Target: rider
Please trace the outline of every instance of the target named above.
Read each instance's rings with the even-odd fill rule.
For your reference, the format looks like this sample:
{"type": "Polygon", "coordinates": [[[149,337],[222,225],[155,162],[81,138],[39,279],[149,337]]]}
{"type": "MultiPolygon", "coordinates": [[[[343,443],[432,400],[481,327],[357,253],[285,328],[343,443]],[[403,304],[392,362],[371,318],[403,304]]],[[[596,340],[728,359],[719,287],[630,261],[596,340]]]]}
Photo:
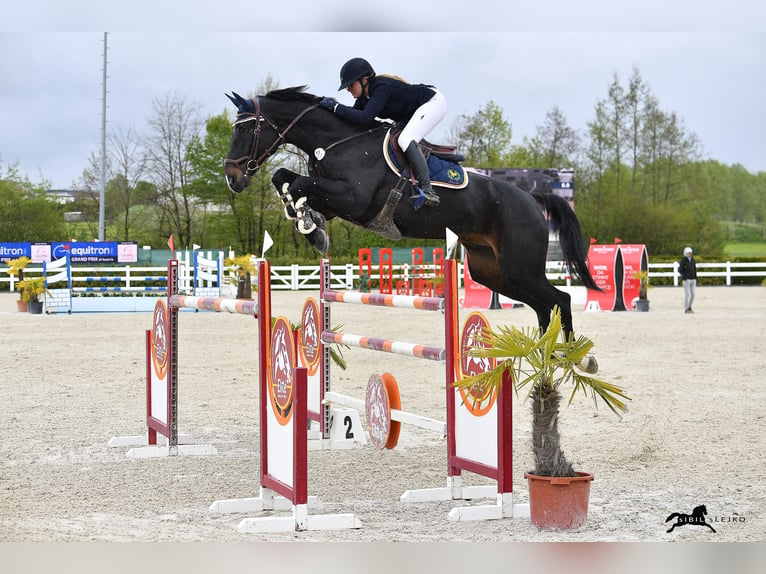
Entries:
{"type": "Polygon", "coordinates": [[[426,161],[417,144],[424,137],[442,120],[446,113],[446,100],[438,89],[431,85],[411,84],[396,76],[386,75],[377,75],[368,61],[362,58],[352,58],[344,64],[340,71],[340,90],[347,89],[356,100],[354,106],[350,107],[340,104],[331,98],[323,98],[320,105],[331,110],[343,118],[362,125],[370,125],[376,117],[407,123],[398,138],[398,142],[412,168],[413,174],[424,194],[426,205],[435,206],[439,204],[439,197],[433,190],[426,161]]]}

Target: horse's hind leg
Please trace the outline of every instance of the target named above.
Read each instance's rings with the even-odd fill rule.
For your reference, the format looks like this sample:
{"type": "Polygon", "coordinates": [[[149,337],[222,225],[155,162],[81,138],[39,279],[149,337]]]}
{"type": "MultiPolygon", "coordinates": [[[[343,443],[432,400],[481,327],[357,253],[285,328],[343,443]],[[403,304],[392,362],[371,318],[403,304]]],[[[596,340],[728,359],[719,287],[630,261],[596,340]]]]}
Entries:
{"type": "Polygon", "coordinates": [[[501,293],[513,299],[521,301],[531,306],[537,315],[539,325],[543,330],[547,329],[550,319],[551,312],[556,305],[560,308],[562,325],[567,335],[573,331],[573,327],[571,307],[571,298],[569,294],[558,289],[550,283],[545,274],[546,250],[537,248],[537,256],[534,247],[526,251],[521,251],[517,250],[501,249],[498,259],[504,281],[501,293]]]}
{"type": "Polygon", "coordinates": [[[523,301],[531,306],[537,315],[538,323],[543,331],[548,328],[550,316],[555,305],[560,308],[562,325],[566,334],[572,333],[571,298],[569,294],[558,290],[546,280],[533,282],[527,281],[521,284],[514,284],[511,288],[511,292],[518,294],[510,297],[523,301]]]}
{"type": "Polygon", "coordinates": [[[567,316],[571,325],[571,313],[569,309],[569,296],[555,289],[546,279],[544,273],[544,264],[542,270],[542,280],[532,270],[523,268],[520,262],[516,262],[501,252],[499,258],[491,247],[485,246],[469,246],[467,260],[471,274],[474,279],[492,290],[513,299],[527,304],[536,312],[538,323],[542,329],[546,329],[550,319],[550,313],[556,303],[562,308],[562,319],[567,316]]]}

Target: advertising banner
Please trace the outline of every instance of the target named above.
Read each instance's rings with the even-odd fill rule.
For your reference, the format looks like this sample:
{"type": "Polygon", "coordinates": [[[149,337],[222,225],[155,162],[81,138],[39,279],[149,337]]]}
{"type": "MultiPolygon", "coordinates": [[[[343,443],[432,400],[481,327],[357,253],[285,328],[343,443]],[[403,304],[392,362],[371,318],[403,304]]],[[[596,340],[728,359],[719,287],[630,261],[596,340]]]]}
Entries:
{"type": "Polygon", "coordinates": [[[624,269],[623,280],[623,300],[626,306],[631,309],[635,308],[635,301],[639,296],[640,279],[634,276],[639,272],[648,270],[648,255],[644,244],[619,244],[624,269]]]}
{"type": "Polygon", "coordinates": [[[462,303],[462,309],[489,309],[492,296],[490,289],[483,285],[478,283],[472,279],[467,263],[464,260],[463,271],[464,297],[462,303]]]}
{"type": "Polygon", "coordinates": [[[586,307],[593,302],[597,302],[601,311],[615,311],[626,310],[622,294],[623,280],[623,263],[619,244],[605,245],[592,244],[588,253],[588,268],[595,282],[602,291],[588,289],[586,307]]]}
{"type": "Polygon", "coordinates": [[[36,263],[40,263],[44,262],[49,263],[52,261],[52,251],[50,243],[31,243],[31,260],[36,263]]]}
{"type": "Polygon", "coordinates": [[[54,261],[69,254],[71,263],[122,262],[126,263],[137,262],[137,242],[51,242],[51,254],[54,261]]]}
{"type": "Polygon", "coordinates": [[[494,308],[513,308],[518,302],[502,295],[498,295],[497,302],[501,307],[492,307],[493,292],[487,287],[479,283],[472,279],[466,259],[464,260],[463,269],[463,274],[464,296],[460,301],[462,309],[482,309],[484,310],[494,308]]]}
{"type": "Polygon", "coordinates": [[[30,243],[0,243],[0,262],[6,263],[10,260],[17,259],[24,256],[31,258],[30,247],[30,243]]]}

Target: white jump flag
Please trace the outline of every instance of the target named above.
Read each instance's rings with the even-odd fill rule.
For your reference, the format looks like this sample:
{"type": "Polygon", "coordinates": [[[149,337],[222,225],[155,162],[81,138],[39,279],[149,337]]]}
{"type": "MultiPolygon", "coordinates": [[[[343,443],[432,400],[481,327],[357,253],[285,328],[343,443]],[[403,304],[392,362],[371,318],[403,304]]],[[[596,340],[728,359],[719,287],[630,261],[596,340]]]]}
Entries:
{"type": "Polygon", "coordinates": [[[265,253],[270,249],[273,244],[273,241],[271,237],[268,232],[269,231],[264,231],[264,239],[262,251],[262,258],[265,258],[265,253]]]}

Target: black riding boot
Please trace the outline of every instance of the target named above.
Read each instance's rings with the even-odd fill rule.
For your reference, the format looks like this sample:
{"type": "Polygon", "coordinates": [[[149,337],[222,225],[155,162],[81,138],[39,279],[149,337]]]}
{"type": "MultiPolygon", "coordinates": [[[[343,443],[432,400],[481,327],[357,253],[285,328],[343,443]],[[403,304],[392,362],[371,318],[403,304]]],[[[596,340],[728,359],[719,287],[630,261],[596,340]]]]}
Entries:
{"type": "Polygon", "coordinates": [[[416,142],[412,141],[404,152],[410,164],[413,174],[425,196],[425,204],[429,206],[438,206],[440,202],[440,198],[433,190],[430,180],[428,168],[426,161],[416,142]]]}

